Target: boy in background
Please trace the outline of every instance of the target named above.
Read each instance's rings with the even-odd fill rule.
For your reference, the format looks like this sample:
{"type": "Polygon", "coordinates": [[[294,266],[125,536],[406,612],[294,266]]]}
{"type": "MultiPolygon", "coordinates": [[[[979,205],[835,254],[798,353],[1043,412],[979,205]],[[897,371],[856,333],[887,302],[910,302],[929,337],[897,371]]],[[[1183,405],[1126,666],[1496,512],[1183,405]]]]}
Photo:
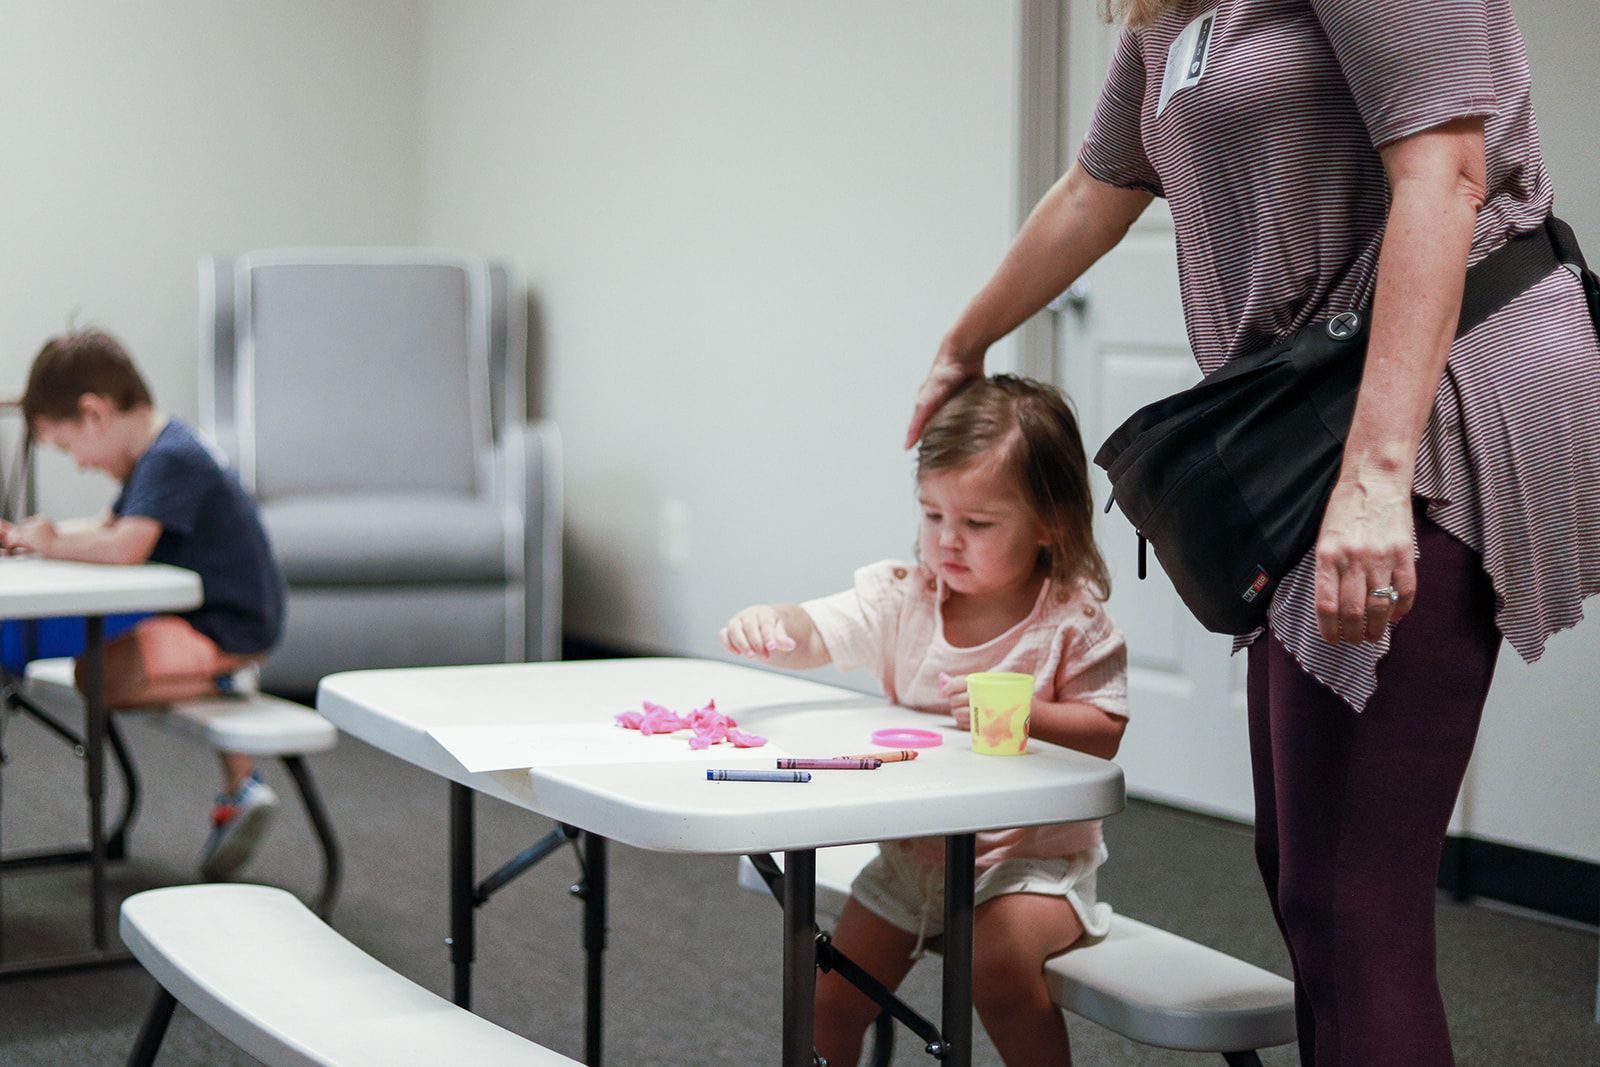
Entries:
{"type": "MultiPolygon", "coordinates": [[[[49,339],[33,361],[21,407],[32,437],[69,454],[80,468],[105,472],[123,487],[107,515],[57,522],[36,516],[14,525],[0,521],[0,549],[58,559],[117,564],[166,563],[196,572],[202,580],[204,603],[192,612],[148,617],[106,645],[103,676],[106,705],[111,709],[137,707],[234,690],[282,636],[286,587],[253,502],[222,458],[200,440],[190,427],[155,408],[149,389],[121,343],[103,331],[86,328],[49,339]]],[[[212,811],[212,830],[203,848],[201,871],[206,878],[223,878],[245,863],[269,824],[278,798],[260,779],[248,754],[220,752],[224,785],[212,811]]]]}

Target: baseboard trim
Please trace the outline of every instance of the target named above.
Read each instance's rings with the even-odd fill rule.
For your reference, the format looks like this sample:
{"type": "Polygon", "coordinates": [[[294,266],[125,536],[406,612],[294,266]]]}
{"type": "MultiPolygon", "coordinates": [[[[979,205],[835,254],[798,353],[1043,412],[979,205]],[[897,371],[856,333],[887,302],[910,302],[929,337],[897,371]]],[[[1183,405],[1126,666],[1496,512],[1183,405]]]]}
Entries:
{"type": "Polygon", "coordinates": [[[592,638],[567,632],[562,636],[561,651],[563,660],[580,660],[647,657],[673,654],[647,650],[635,647],[631,648],[621,646],[603,638],[592,638]]]}
{"type": "Polygon", "coordinates": [[[1440,870],[1439,886],[1463,903],[1479,897],[1571,920],[1589,926],[1600,925],[1600,863],[1454,834],[1446,839],[1440,870]]]}

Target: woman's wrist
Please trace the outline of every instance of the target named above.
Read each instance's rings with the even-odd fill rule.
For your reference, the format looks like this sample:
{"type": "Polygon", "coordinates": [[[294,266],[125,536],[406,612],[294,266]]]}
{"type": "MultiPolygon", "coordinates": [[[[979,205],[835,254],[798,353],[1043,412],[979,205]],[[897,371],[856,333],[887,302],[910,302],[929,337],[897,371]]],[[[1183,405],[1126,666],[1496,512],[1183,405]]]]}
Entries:
{"type": "Polygon", "coordinates": [[[1409,493],[1413,482],[1417,450],[1396,445],[1351,449],[1347,447],[1339,475],[1339,480],[1371,489],[1387,489],[1409,493]]]}
{"type": "Polygon", "coordinates": [[[939,360],[981,374],[985,354],[990,344],[979,340],[971,330],[964,328],[959,322],[942,340],[938,352],[939,360]]]}

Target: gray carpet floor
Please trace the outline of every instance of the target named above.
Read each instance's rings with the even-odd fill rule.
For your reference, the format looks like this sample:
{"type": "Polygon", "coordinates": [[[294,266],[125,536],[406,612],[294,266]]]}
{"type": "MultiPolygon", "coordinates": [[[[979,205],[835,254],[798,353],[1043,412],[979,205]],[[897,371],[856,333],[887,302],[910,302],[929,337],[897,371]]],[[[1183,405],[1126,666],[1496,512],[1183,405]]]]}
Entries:
{"type": "MultiPolygon", "coordinates": [[[[771,900],[737,888],[732,859],[660,855],[613,847],[605,1052],[614,1066],[773,1063],[780,1028],[779,911],[771,900]]],[[[333,924],[347,937],[405,975],[440,993],[448,992],[445,784],[348,738],[334,751],[310,760],[344,844],[348,872],[333,924]]],[[[1438,925],[1442,979],[1460,1064],[1470,1067],[1535,1064],[1600,1065],[1600,1025],[1595,1024],[1596,933],[1492,909],[1440,900],[1438,925]]],[[[1101,873],[1101,895],[1119,910],[1285,974],[1287,962],[1254,870],[1249,829],[1137,801],[1106,825],[1112,861],[1101,873]]],[[[483,1016],[570,1055],[582,1055],[580,905],[566,893],[577,867],[566,849],[496,897],[480,914],[475,1007],[483,1016]]],[[[0,985],[0,1063],[12,1067],[116,1064],[126,1056],[155,987],[137,965],[74,975],[10,981],[0,985]]],[[[191,881],[217,771],[211,753],[136,719],[126,728],[144,778],[145,800],[130,860],[113,866],[112,885],[119,897],[148,887],[191,881]]],[[[20,718],[7,727],[3,830],[5,849],[64,843],[82,834],[81,770],[62,744],[20,718]]],[[[3,883],[5,952],[10,959],[85,945],[87,872],[81,869],[10,872],[3,883]]],[[[285,771],[271,763],[262,770],[284,801],[279,821],[244,876],[310,895],[318,878],[317,852],[285,771]]],[[[1079,1065],[1221,1064],[1219,1058],[1146,1049],[1080,1020],[1070,1022],[1079,1065]]],[[[497,802],[479,800],[479,873],[547,831],[549,823],[497,802]]],[[[180,1008],[159,1062],[214,1065],[254,1063],[180,1008]]],[[[905,987],[909,1001],[932,1017],[939,1007],[938,960],[929,958],[915,969],[905,987]]],[[[908,1040],[900,1041],[896,1064],[932,1062],[908,1040]]],[[[1269,1067],[1296,1063],[1292,1048],[1264,1052],[1269,1067]]],[[[976,1062],[1000,1062],[984,1040],[976,1062]]]]}

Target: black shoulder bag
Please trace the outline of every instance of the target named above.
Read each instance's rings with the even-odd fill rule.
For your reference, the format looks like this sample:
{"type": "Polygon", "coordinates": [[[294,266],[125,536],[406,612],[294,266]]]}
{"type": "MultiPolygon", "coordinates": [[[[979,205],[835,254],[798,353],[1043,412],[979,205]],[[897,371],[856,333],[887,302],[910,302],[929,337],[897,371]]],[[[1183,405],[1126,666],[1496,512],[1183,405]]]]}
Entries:
{"type": "MultiPolygon", "coordinates": [[[[1314,544],[1340,464],[1364,365],[1369,314],[1365,308],[1311,324],[1266,349],[1233,359],[1193,387],[1140,409],[1107,439],[1094,459],[1111,477],[1113,498],[1139,535],[1139,577],[1145,574],[1145,545],[1148,541],[1185,604],[1208,631],[1238,635],[1263,626],[1276,585],[1314,544]]],[[[1600,329],[1600,280],[1587,268],[1570,227],[1553,217],[1540,229],[1511,241],[1467,271],[1458,338],[1560,265],[1569,268],[1583,281],[1591,313],[1600,329]]]]}

